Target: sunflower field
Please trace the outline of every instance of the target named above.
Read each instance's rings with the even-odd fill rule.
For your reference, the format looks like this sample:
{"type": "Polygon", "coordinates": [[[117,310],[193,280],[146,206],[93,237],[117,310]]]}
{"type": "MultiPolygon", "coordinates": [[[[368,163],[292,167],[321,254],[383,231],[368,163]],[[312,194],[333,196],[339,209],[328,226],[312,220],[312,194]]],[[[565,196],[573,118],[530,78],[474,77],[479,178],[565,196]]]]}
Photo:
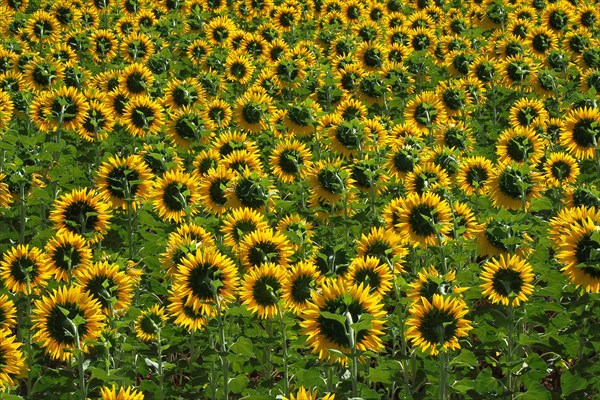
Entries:
{"type": "Polygon", "coordinates": [[[543,400],[600,398],[600,2],[596,0],[0,0],[0,400],[189,400],[500,399],[543,400]]]}

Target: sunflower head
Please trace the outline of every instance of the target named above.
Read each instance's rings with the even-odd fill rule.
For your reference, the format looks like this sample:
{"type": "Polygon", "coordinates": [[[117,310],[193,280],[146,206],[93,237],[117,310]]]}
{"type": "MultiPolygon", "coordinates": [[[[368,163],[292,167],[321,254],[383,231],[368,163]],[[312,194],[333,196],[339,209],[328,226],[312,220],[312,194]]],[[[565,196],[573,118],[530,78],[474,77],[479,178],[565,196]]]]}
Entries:
{"type": "Polygon", "coordinates": [[[141,340],[147,342],[159,340],[160,331],[164,328],[166,321],[165,308],[160,306],[159,304],[155,304],[150,308],[142,312],[135,321],[135,332],[137,337],[141,340]]]}
{"type": "Polygon", "coordinates": [[[483,296],[487,298],[494,303],[500,303],[506,306],[519,306],[521,302],[527,301],[529,295],[533,293],[534,288],[532,284],[534,277],[533,270],[531,266],[528,262],[517,255],[500,255],[499,258],[492,259],[484,264],[481,274],[481,278],[483,282],[481,286],[483,296]]]}
{"type": "Polygon", "coordinates": [[[284,285],[287,273],[286,269],[276,264],[267,262],[246,272],[240,296],[241,303],[246,306],[252,312],[257,314],[260,319],[269,319],[274,317],[280,313],[279,301],[281,297],[281,291],[284,285]]]}

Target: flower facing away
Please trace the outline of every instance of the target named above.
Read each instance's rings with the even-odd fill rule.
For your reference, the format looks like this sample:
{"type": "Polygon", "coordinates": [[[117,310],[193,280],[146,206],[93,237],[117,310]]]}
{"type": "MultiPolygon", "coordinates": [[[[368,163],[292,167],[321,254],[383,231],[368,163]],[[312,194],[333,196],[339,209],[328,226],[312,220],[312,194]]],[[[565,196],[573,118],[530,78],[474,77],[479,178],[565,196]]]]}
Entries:
{"type": "Polygon", "coordinates": [[[26,370],[25,359],[20,349],[21,345],[20,341],[17,341],[15,336],[7,329],[1,328],[0,331],[0,394],[8,388],[15,386],[18,381],[14,378],[19,378],[26,370]]]}
{"type": "Polygon", "coordinates": [[[334,400],[336,394],[328,394],[322,397],[318,397],[318,392],[315,390],[306,389],[302,386],[294,393],[290,393],[289,397],[283,397],[283,400],[318,400],[316,399],[325,400],[334,400]]]}
{"type": "Polygon", "coordinates": [[[260,319],[269,319],[275,317],[279,312],[279,308],[278,303],[280,299],[280,293],[286,279],[287,271],[279,265],[269,262],[253,268],[246,272],[240,297],[241,302],[252,312],[257,314],[260,319]]]}
{"type": "Polygon", "coordinates": [[[101,400],[144,400],[144,396],[143,393],[137,391],[131,388],[132,387],[125,389],[121,386],[118,391],[113,384],[112,388],[104,387],[101,388],[101,400]]]}
{"type": "Polygon", "coordinates": [[[49,296],[45,296],[35,302],[35,306],[32,312],[33,328],[36,332],[33,337],[53,359],[68,361],[74,356],[72,350],[78,348],[85,352],[87,351],[86,341],[99,337],[105,324],[105,316],[102,312],[102,305],[88,293],[83,291],[78,287],[67,288],[63,286],[51,292],[49,296]]]}
{"type": "Polygon", "coordinates": [[[155,305],[141,313],[135,322],[135,333],[138,338],[146,342],[154,341],[158,340],[160,331],[164,326],[167,318],[165,315],[165,308],[160,306],[159,304],[155,304],[155,305]]]}
{"type": "Polygon", "coordinates": [[[306,344],[322,359],[336,360],[343,364],[347,361],[347,354],[351,354],[351,334],[354,335],[357,351],[380,351],[383,347],[382,340],[385,311],[378,295],[369,294],[369,287],[362,285],[347,286],[342,278],[323,283],[321,291],[312,291],[312,300],[301,316],[304,320],[300,323],[303,333],[307,335],[306,344]],[[328,350],[331,349],[336,350],[346,355],[338,357],[328,350]],[[369,321],[368,323],[360,324],[364,321],[369,321]]]}
{"type": "Polygon", "coordinates": [[[481,287],[483,295],[494,303],[500,303],[506,306],[510,305],[515,306],[519,306],[521,302],[527,301],[529,295],[533,294],[534,288],[532,284],[534,277],[533,269],[529,263],[517,255],[514,256],[501,254],[499,258],[493,259],[484,264],[481,276],[483,283],[481,287]]]}
{"type": "Polygon", "coordinates": [[[45,286],[50,277],[47,266],[48,262],[46,255],[40,249],[26,245],[18,245],[8,250],[3,256],[0,266],[0,276],[6,288],[15,293],[19,293],[30,294],[40,288],[45,286]]]}
{"type": "Polygon", "coordinates": [[[463,318],[469,312],[466,303],[462,299],[455,297],[446,297],[435,293],[431,301],[423,297],[420,302],[414,302],[409,309],[410,317],[407,321],[406,338],[412,342],[413,346],[417,346],[425,353],[435,356],[441,351],[460,349],[459,338],[466,337],[472,328],[470,321],[463,318]]]}

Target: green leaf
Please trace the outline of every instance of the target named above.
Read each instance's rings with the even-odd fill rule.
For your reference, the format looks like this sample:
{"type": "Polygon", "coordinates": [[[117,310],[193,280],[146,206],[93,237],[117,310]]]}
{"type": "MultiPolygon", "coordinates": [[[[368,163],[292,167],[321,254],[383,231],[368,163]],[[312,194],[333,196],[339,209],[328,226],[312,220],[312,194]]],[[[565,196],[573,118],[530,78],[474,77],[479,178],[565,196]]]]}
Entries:
{"type": "Polygon", "coordinates": [[[231,347],[231,352],[235,354],[242,355],[250,357],[254,357],[253,344],[251,340],[245,337],[240,337],[231,347]]]}
{"type": "Polygon", "coordinates": [[[567,398],[574,393],[578,391],[586,389],[588,385],[588,381],[584,378],[579,375],[568,370],[562,373],[561,380],[560,379],[561,385],[563,398],[567,398]]]}
{"type": "Polygon", "coordinates": [[[244,375],[239,375],[229,381],[229,389],[230,389],[232,393],[238,394],[242,392],[247,386],[249,381],[247,377],[244,375]]]}
{"type": "Polygon", "coordinates": [[[331,319],[336,321],[345,326],[346,321],[346,317],[344,316],[325,311],[321,311],[320,315],[327,319],[331,319]]]}
{"type": "Polygon", "coordinates": [[[450,361],[449,364],[451,366],[457,366],[468,367],[472,368],[479,365],[478,361],[474,353],[466,349],[462,349],[459,355],[450,361]]]}

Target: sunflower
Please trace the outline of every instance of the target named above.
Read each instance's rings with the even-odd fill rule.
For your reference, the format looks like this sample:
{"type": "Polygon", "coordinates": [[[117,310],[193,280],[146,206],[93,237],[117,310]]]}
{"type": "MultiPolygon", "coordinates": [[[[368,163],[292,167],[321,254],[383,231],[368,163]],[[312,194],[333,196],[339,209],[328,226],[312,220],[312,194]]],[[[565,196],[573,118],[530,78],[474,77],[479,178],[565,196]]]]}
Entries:
{"type": "Polygon", "coordinates": [[[152,174],[148,167],[141,157],[137,155],[131,155],[126,158],[117,156],[111,157],[108,161],[101,164],[98,170],[97,183],[100,192],[112,203],[113,207],[118,208],[126,209],[130,207],[135,211],[142,203],[142,202],[149,192],[151,187],[152,174]]]}
{"type": "MultiPolygon", "coordinates": [[[[157,304],[156,304],[146,310],[142,311],[135,321],[134,326],[136,337],[145,342],[157,341],[159,337],[160,332],[165,326],[167,318],[165,315],[165,308],[157,304]]],[[[158,345],[162,345],[159,342],[158,345]]]]}
{"type": "Polygon", "coordinates": [[[229,184],[226,192],[227,200],[226,207],[231,208],[247,207],[257,210],[261,210],[273,203],[273,199],[278,194],[275,188],[271,183],[269,177],[259,172],[256,172],[246,167],[244,170],[234,176],[229,184]]]}
{"type": "Polygon", "coordinates": [[[104,64],[109,63],[117,56],[118,44],[117,38],[115,34],[112,30],[93,30],[90,35],[90,49],[93,61],[98,64],[104,64]]]}
{"type": "Polygon", "coordinates": [[[381,264],[386,265],[388,269],[393,269],[394,274],[404,272],[403,264],[403,259],[408,253],[406,249],[401,245],[401,239],[397,233],[393,230],[387,230],[383,228],[372,227],[367,235],[362,234],[360,240],[357,241],[357,255],[360,257],[373,257],[379,260],[381,264]]]}
{"type": "Polygon", "coordinates": [[[144,144],[142,149],[137,154],[142,157],[144,162],[148,167],[153,175],[161,177],[167,171],[174,168],[183,168],[183,164],[181,159],[177,153],[176,148],[165,144],[164,142],[159,142],[152,144],[144,144]]]}
{"type": "Polygon", "coordinates": [[[413,171],[419,160],[422,155],[422,151],[420,147],[407,145],[403,140],[396,139],[391,142],[391,148],[387,153],[388,159],[386,164],[385,164],[388,169],[390,175],[398,180],[404,179],[409,173],[413,171]]]}
{"type": "Polygon", "coordinates": [[[54,237],[46,243],[45,250],[48,257],[48,265],[47,263],[48,272],[58,281],[67,282],[80,271],[88,267],[92,261],[92,251],[82,235],[65,230],[59,230],[54,237]]]}
{"type": "Polygon", "coordinates": [[[477,218],[470,207],[466,204],[458,201],[455,201],[452,206],[454,221],[454,225],[450,236],[458,238],[460,235],[467,240],[472,240],[476,238],[477,234],[479,234],[483,228],[482,224],[478,223],[477,218]]]}
{"type": "Polygon", "coordinates": [[[595,185],[589,185],[584,182],[584,183],[567,187],[566,192],[566,196],[564,200],[565,204],[569,207],[590,206],[600,207],[600,192],[595,185]]]}
{"type": "MultiPolygon", "coordinates": [[[[316,389],[314,390],[308,390],[301,386],[296,392],[295,394],[291,393],[288,398],[284,396],[282,400],[317,400],[318,393],[316,389]]],[[[336,395],[331,393],[319,398],[321,400],[334,400],[336,395]]]]}
{"type": "Polygon", "coordinates": [[[215,169],[210,169],[202,180],[199,189],[199,193],[202,204],[207,211],[218,216],[228,210],[226,193],[229,183],[236,173],[226,169],[222,166],[219,166],[215,169]]]}
{"type": "Polygon", "coordinates": [[[576,287],[582,287],[586,292],[595,293],[600,292],[600,275],[598,271],[600,260],[596,250],[600,245],[597,234],[600,229],[600,215],[597,213],[591,217],[587,217],[579,224],[573,225],[568,228],[560,246],[560,250],[557,255],[557,259],[564,266],[561,270],[576,287]]]}
{"type": "MultiPolygon", "coordinates": [[[[13,116],[14,106],[10,94],[0,89],[0,131],[7,127],[13,116]]],[[[0,134],[0,139],[2,136],[0,134]]]]}
{"type": "Polygon", "coordinates": [[[257,230],[249,233],[244,236],[239,246],[239,252],[242,265],[246,268],[258,267],[266,263],[273,263],[284,267],[288,265],[290,257],[293,251],[286,236],[282,233],[274,231],[270,228],[262,230],[257,230]]]}
{"type": "MultiPolygon", "coordinates": [[[[361,285],[369,289],[369,294],[375,294],[383,298],[391,289],[393,280],[392,272],[389,265],[382,262],[381,257],[365,256],[358,256],[353,259],[343,278],[347,280],[346,286],[357,286],[361,285]]],[[[394,273],[402,271],[394,269],[394,273]]]]}
{"type": "Polygon", "coordinates": [[[465,90],[458,84],[458,80],[451,81],[443,81],[438,84],[436,88],[436,92],[438,96],[445,108],[446,113],[451,117],[457,117],[461,115],[468,116],[467,106],[469,105],[470,99],[465,90]]]}
{"type": "Polygon", "coordinates": [[[305,137],[311,134],[317,121],[316,115],[320,114],[322,111],[320,106],[308,98],[304,101],[299,103],[289,105],[286,109],[285,116],[283,121],[288,131],[292,133],[297,137],[305,137]]]}
{"type": "Polygon", "coordinates": [[[514,103],[509,112],[509,123],[512,128],[524,128],[535,129],[544,125],[544,124],[550,118],[542,100],[538,99],[522,98],[514,103]]]}
{"type": "Polygon", "coordinates": [[[596,25],[600,20],[600,12],[594,5],[590,4],[578,4],[576,12],[576,26],[581,26],[590,29],[596,25]]]}
{"type": "MultiPolygon", "coordinates": [[[[345,121],[349,122],[355,119],[357,120],[361,120],[365,119],[368,115],[368,110],[365,104],[364,104],[359,100],[350,96],[349,98],[342,100],[337,106],[335,112],[338,115],[345,121]]],[[[339,121],[331,127],[342,122],[343,121],[339,121]]]]}
{"type": "Polygon", "coordinates": [[[21,350],[21,344],[11,332],[4,328],[0,328],[0,353],[2,358],[2,362],[0,365],[0,393],[5,392],[8,388],[9,390],[17,385],[18,380],[27,369],[26,360],[21,350]]]}
{"type": "Polygon", "coordinates": [[[584,227],[585,221],[589,219],[593,221],[600,220],[600,209],[599,209],[593,205],[581,205],[581,206],[561,208],[556,216],[551,218],[549,222],[548,236],[558,249],[564,242],[564,238],[569,235],[573,231],[575,227],[581,228],[584,227]]]}
{"type": "Polygon", "coordinates": [[[569,2],[561,0],[548,5],[543,11],[541,16],[542,20],[546,27],[556,32],[561,32],[565,28],[569,27],[575,20],[573,9],[573,6],[569,2]]]}
{"type": "Polygon", "coordinates": [[[245,170],[258,171],[263,171],[263,168],[259,153],[243,149],[239,150],[235,150],[222,158],[218,164],[229,170],[240,173],[242,175],[245,170]]]}
{"type": "Polygon", "coordinates": [[[96,100],[90,100],[81,122],[76,128],[75,130],[79,137],[89,142],[101,141],[107,138],[110,132],[112,132],[115,122],[112,111],[104,104],[96,100]]]}
{"type": "Polygon", "coordinates": [[[245,306],[252,312],[258,314],[259,319],[269,319],[274,317],[280,313],[278,303],[281,297],[282,289],[286,281],[287,271],[279,265],[270,262],[266,262],[261,265],[248,270],[244,275],[240,297],[241,304],[245,306]]]}
{"type": "Polygon", "coordinates": [[[589,69],[582,74],[580,81],[580,89],[583,93],[587,93],[593,88],[596,92],[596,93],[600,92],[600,70],[596,69],[589,69]]]}
{"type": "Polygon", "coordinates": [[[168,313],[174,320],[174,324],[182,327],[191,332],[194,332],[203,328],[208,324],[208,320],[205,314],[203,314],[201,309],[194,310],[192,306],[186,304],[187,298],[182,296],[179,292],[170,291],[169,302],[167,307],[168,313]]]}
{"type": "Polygon", "coordinates": [[[359,156],[359,150],[361,153],[369,140],[367,136],[364,128],[356,118],[349,121],[345,120],[340,123],[329,128],[327,132],[331,142],[332,149],[338,154],[345,159],[351,159],[359,156]]]}
{"type": "Polygon", "coordinates": [[[120,271],[118,264],[111,264],[106,261],[100,261],[90,265],[89,267],[80,271],[76,277],[77,287],[89,294],[99,302],[103,312],[108,315],[125,309],[129,307],[133,294],[133,284],[131,278],[124,272],[120,271]]]}
{"type": "Polygon", "coordinates": [[[150,36],[147,34],[139,32],[133,32],[123,38],[119,47],[121,53],[123,57],[128,63],[147,62],[155,52],[155,48],[150,36]]]}
{"type": "Polygon", "coordinates": [[[277,231],[282,233],[287,237],[294,252],[311,250],[313,230],[313,225],[298,214],[288,214],[278,222],[276,227],[277,231]]]}
{"type": "Polygon", "coordinates": [[[381,45],[376,43],[370,43],[362,43],[358,48],[355,55],[358,59],[362,68],[366,71],[371,71],[371,72],[380,70],[384,62],[387,58],[387,52],[385,48],[381,45]]]}
{"type": "Polygon", "coordinates": [[[307,335],[306,344],[323,359],[335,360],[344,365],[347,361],[347,356],[352,352],[351,345],[351,340],[348,336],[349,326],[368,316],[370,320],[370,327],[363,327],[353,332],[356,349],[360,351],[371,351],[376,352],[383,349],[382,339],[385,312],[379,296],[369,293],[369,288],[362,285],[347,286],[341,277],[335,280],[325,281],[320,291],[313,291],[311,295],[312,300],[301,316],[303,320],[300,324],[303,334],[307,335]],[[340,356],[329,351],[331,348],[345,354],[340,356]],[[340,318],[336,318],[323,313],[330,313],[340,318]]]}
{"type": "Polygon", "coordinates": [[[120,87],[125,90],[130,98],[143,95],[149,95],[149,93],[155,80],[151,70],[145,65],[139,62],[135,62],[130,64],[120,73],[119,82],[120,87]]]}
{"type": "Polygon", "coordinates": [[[500,303],[506,306],[513,306],[518,307],[521,302],[525,302],[534,290],[533,282],[534,276],[532,267],[528,262],[517,255],[512,256],[500,254],[499,258],[495,258],[486,262],[480,275],[483,282],[480,286],[482,290],[482,295],[487,298],[495,304],[500,303]]]}
{"type": "Polygon", "coordinates": [[[0,330],[12,330],[16,326],[17,322],[17,309],[14,303],[8,295],[2,294],[0,297],[0,330]]]}
{"type": "Polygon", "coordinates": [[[47,282],[51,277],[47,267],[48,261],[47,256],[38,248],[20,244],[15,247],[12,247],[4,253],[0,266],[0,277],[3,281],[6,288],[12,292],[17,293],[23,293],[28,295],[42,287],[46,286],[47,282]]]}
{"type": "Polygon", "coordinates": [[[407,122],[413,124],[422,134],[426,134],[429,130],[435,126],[439,126],[444,124],[447,118],[446,112],[442,103],[434,92],[426,92],[419,94],[407,102],[404,114],[404,117],[407,122]]]}
{"type": "Polygon", "coordinates": [[[225,16],[218,16],[212,19],[204,28],[204,32],[211,43],[218,46],[227,47],[232,37],[235,33],[237,29],[236,25],[229,17],[225,16]]]}
{"type": "Polygon", "coordinates": [[[168,171],[160,178],[156,180],[154,188],[151,197],[153,201],[153,206],[159,217],[164,220],[171,221],[180,222],[183,218],[195,215],[198,211],[196,205],[200,199],[199,183],[194,176],[179,169],[179,167],[168,171]]]}
{"type": "Polygon", "coordinates": [[[324,199],[330,203],[334,203],[350,195],[350,191],[353,187],[353,181],[350,176],[350,170],[342,164],[341,159],[334,159],[332,160],[320,160],[312,165],[307,178],[313,192],[317,196],[324,199]]]}
{"type": "Polygon", "coordinates": [[[312,165],[310,149],[304,144],[294,139],[285,139],[277,142],[270,158],[270,163],[273,175],[279,180],[284,183],[290,183],[294,181],[303,179],[312,165]]]}
{"type": "Polygon", "coordinates": [[[272,113],[274,109],[272,105],[273,99],[264,92],[264,90],[251,90],[240,96],[236,101],[236,108],[235,112],[236,122],[240,128],[241,128],[252,133],[258,133],[269,128],[269,120],[268,115],[272,113]]]}
{"type": "Polygon", "coordinates": [[[305,83],[308,67],[303,59],[299,58],[293,58],[289,55],[290,51],[288,51],[274,63],[272,67],[275,73],[276,80],[278,87],[285,87],[289,89],[293,89],[301,87],[305,83]]]}
{"type": "Polygon", "coordinates": [[[207,55],[211,54],[212,50],[211,44],[205,40],[201,39],[196,39],[189,44],[187,48],[186,53],[191,62],[195,65],[202,65],[206,59],[207,55]]]}
{"type": "Polygon", "coordinates": [[[144,137],[147,135],[153,135],[159,133],[163,127],[165,117],[162,108],[158,102],[145,95],[141,95],[131,98],[123,111],[123,117],[127,131],[133,136],[138,137],[144,137]]]}
{"type": "Polygon", "coordinates": [[[50,13],[44,10],[37,10],[28,19],[25,28],[25,32],[31,42],[36,42],[41,43],[46,42],[53,43],[60,36],[60,22],[50,13]]]}
{"type": "Polygon", "coordinates": [[[534,130],[528,127],[516,127],[514,128],[509,128],[503,131],[497,141],[496,146],[496,150],[500,163],[509,162],[513,162],[518,164],[529,163],[533,164],[537,163],[544,154],[546,144],[534,130]]]}
{"type": "Polygon", "coordinates": [[[494,206],[509,209],[516,209],[527,208],[532,198],[539,197],[541,188],[539,181],[539,173],[531,171],[527,164],[520,165],[515,163],[505,162],[499,164],[490,177],[490,194],[494,206]]]}
{"type": "Polygon", "coordinates": [[[213,121],[209,119],[198,109],[185,106],[182,108],[176,109],[170,113],[170,120],[167,126],[167,136],[173,144],[180,147],[185,150],[189,150],[194,143],[199,143],[206,144],[212,137],[216,126],[213,121]]]}
{"type": "Polygon", "coordinates": [[[214,316],[217,311],[215,307],[218,298],[219,306],[223,308],[234,301],[239,284],[238,271],[233,261],[215,249],[207,246],[203,246],[182,259],[179,267],[174,276],[173,290],[184,302],[184,306],[190,306],[195,312],[199,311],[206,316],[214,316]]]}
{"type": "Polygon", "coordinates": [[[411,317],[406,320],[407,327],[405,333],[406,339],[411,341],[414,346],[418,346],[420,350],[433,356],[437,355],[440,351],[444,352],[460,349],[459,338],[468,336],[468,332],[473,328],[469,320],[462,318],[469,312],[465,301],[457,297],[447,297],[437,294],[433,294],[431,302],[422,296],[420,303],[415,301],[409,309],[411,317]]]}
{"type": "Polygon", "coordinates": [[[295,3],[285,3],[274,8],[273,22],[276,27],[283,32],[291,31],[293,27],[298,25],[301,20],[301,14],[300,7],[291,5],[295,3]]]}
{"type": "Polygon", "coordinates": [[[420,195],[429,192],[441,192],[450,188],[450,179],[447,172],[439,165],[432,162],[424,162],[414,167],[413,171],[407,174],[405,178],[405,184],[408,190],[412,193],[416,193],[420,195]]]}
{"type": "Polygon", "coordinates": [[[223,99],[217,98],[205,104],[204,115],[205,118],[212,121],[219,129],[226,128],[232,120],[233,112],[231,106],[226,102],[223,99]]]}
{"type": "Polygon", "coordinates": [[[497,256],[503,254],[516,254],[522,257],[532,251],[531,244],[533,240],[524,230],[513,228],[514,222],[501,218],[490,219],[483,225],[483,229],[477,235],[478,254],[481,256],[497,256]]]}
{"type": "Polygon", "coordinates": [[[110,206],[104,199],[102,195],[95,191],[85,188],[81,189],[74,189],[69,193],[62,196],[54,202],[54,208],[50,213],[49,219],[55,223],[55,229],[65,229],[71,232],[80,234],[92,243],[94,243],[103,238],[104,234],[106,234],[110,225],[108,220],[112,217],[109,211],[110,206]]]}
{"type": "Polygon", "coordinates": [[[125,389],[121,386],[118,391],[113,384],[112,388],[104,387],[100,388],[101,400],[144,400],[144,394],[133,389],[134,388],[129,387],[125,389]]]}
{"type": "MultiPolygon", "coordinates": [[[[161,254],[161,266],[166,272],[166,277],[173,277],[180,267],[183,259],[204,245],[214,245],[214,242],[210,236],[205,231],[206,235],[199,235],[184,233],[180,233],[178,228],[178,231],[170,234],[167,242],[167,246],[165,252],[161,254]]],[[[186,226],[190,225],[184,224],[186,226]]]]}
{"type": "Polygon", "coordinates": [[[44,111],[46,118],[45,122],[48,128],[54,130],[61,128],[66,129],[77,129],[83,122],[88,108],[88,104],[84,96],[78,89],[72,87],[62,86],[56,90],[49,92],[43,101],[44,111]]]}
{"type": "Polygon", "coordinates": [[[269,226],[264,215],[260,212],[250,208],[243,207],[231,210],[225,217],[223,220],[223,224],[220,230],[223,235],[223,243],[231,248],[235,251],[237,251],[241,242],[246,235],[252,232],[266,230],[269,226]]]}
{"type": "Polygon", "coordinates": [[[451,230],[450,222],[451,220],[451,210],[448,202],[436,194],[429,192],[421,194],[411,193],[401,202],[401,207],[398,211],[398,222],[395,227],[400,233],[402,242],[409,243],[413,246],[421,245],[425,247],[431,245],[436,245],[439,239],[449,234],[451,230]]]}
{"type": "Polygon", "coordinates": [[[544,176],[547,186],[559,186],[561,187],[566,184],[575,184],[580,172],[579,166],[577,160],[568,154],[563,152],[555,152],[548,155],[545,161],[544,168],[544,176]]]}
{"type": "Polygon", "coordinates": [[[194,106],[195,104],[199,104],[206,96],[200,84],[196,80],[192,79],[179,80],[175,78],[169,81],[163,97],[163,105],[171,108],[171,110],[176,110],[194,106]]]}
{"type": "Polygon", "coordinates": [[[315,285],[322,278],[315,265],[311,262],[302,261],[290,268],[284,282],[282,292],[282,298],[286,304],[286,308],[290,310],[293,314],[298,315],[308,306],[311,299],[311,294],[315,289],[315,285]]]}
{"type": "Polygon", "coordinates": [[[486,193],[489,189],[489,184],[494,168],[490,160],[481,156],[476,156],[463,159],[460,164],[456,179],[459,188],[467,195],[480,194],[486,193]]]}
{"type": "Polygon", "coordinates": [[[532,80],[536,73],[538,68],[533,60],[521,54],[507,57],[505,61],[500,64],[500,68],[502,79],[502,81],[506,88],[513,90],[522,90],[523,92],[527,92],[531,91],[531,86],[532,80]]]}
{"type": "Polygon", "coordinates": [[[63,286],[54,290],[47,296],[35,301],[35,306],[32,312],[33,330],[38,331],[32,336],[53,359],[68,361],[72,359],[74,349],[80,349],[84,352],[89,351],[85,342],[98,338],[102,332],[106,318],[101,309],[101,304],[89,293],[82,290],[78,287],[68,287],[63,286]]]}
{"type": "Polygon", "coordinates": [[[244,53],[238,52],[232,52],[227,58],[225,64],[225,72],[228,80],[232,82],[236,82],[243,85],[247,84],[251,81],[255,68],[250,57],[244,53]]]}
{"type": "Polygon", "coordinates": [[[421,302],[422,297],[428,301],[432,303],[434,295],[446,296],[451,295],[459,295],[469,289],[458,286],[456,280],[456,271],[450,271],[444,275],[441,275],[435,267],[431,266],[428,268],[422,268],[420,272],[418,272],[416,281],[410,284],[409,283],[410,288],[407,293],[407,297],[415,303],[421,302]]]}
{"type": "Polygon", "coordinates": [[[593,158],[598,148],[600,140],[600,111],[596,108],[583,107],[583,108],[572,109],[567,115],[565,119],[566,122],[561,131],[560,136],[560,144],[574,157],[579,160],[593,158]]]}
{"type": "Polygon", "coordinates": [[[66,67],[73,68],[77,63],[77,54],[68,44],[64,43],[60,43],[52,47],[49,51],[49,58],[66,67]]]}

